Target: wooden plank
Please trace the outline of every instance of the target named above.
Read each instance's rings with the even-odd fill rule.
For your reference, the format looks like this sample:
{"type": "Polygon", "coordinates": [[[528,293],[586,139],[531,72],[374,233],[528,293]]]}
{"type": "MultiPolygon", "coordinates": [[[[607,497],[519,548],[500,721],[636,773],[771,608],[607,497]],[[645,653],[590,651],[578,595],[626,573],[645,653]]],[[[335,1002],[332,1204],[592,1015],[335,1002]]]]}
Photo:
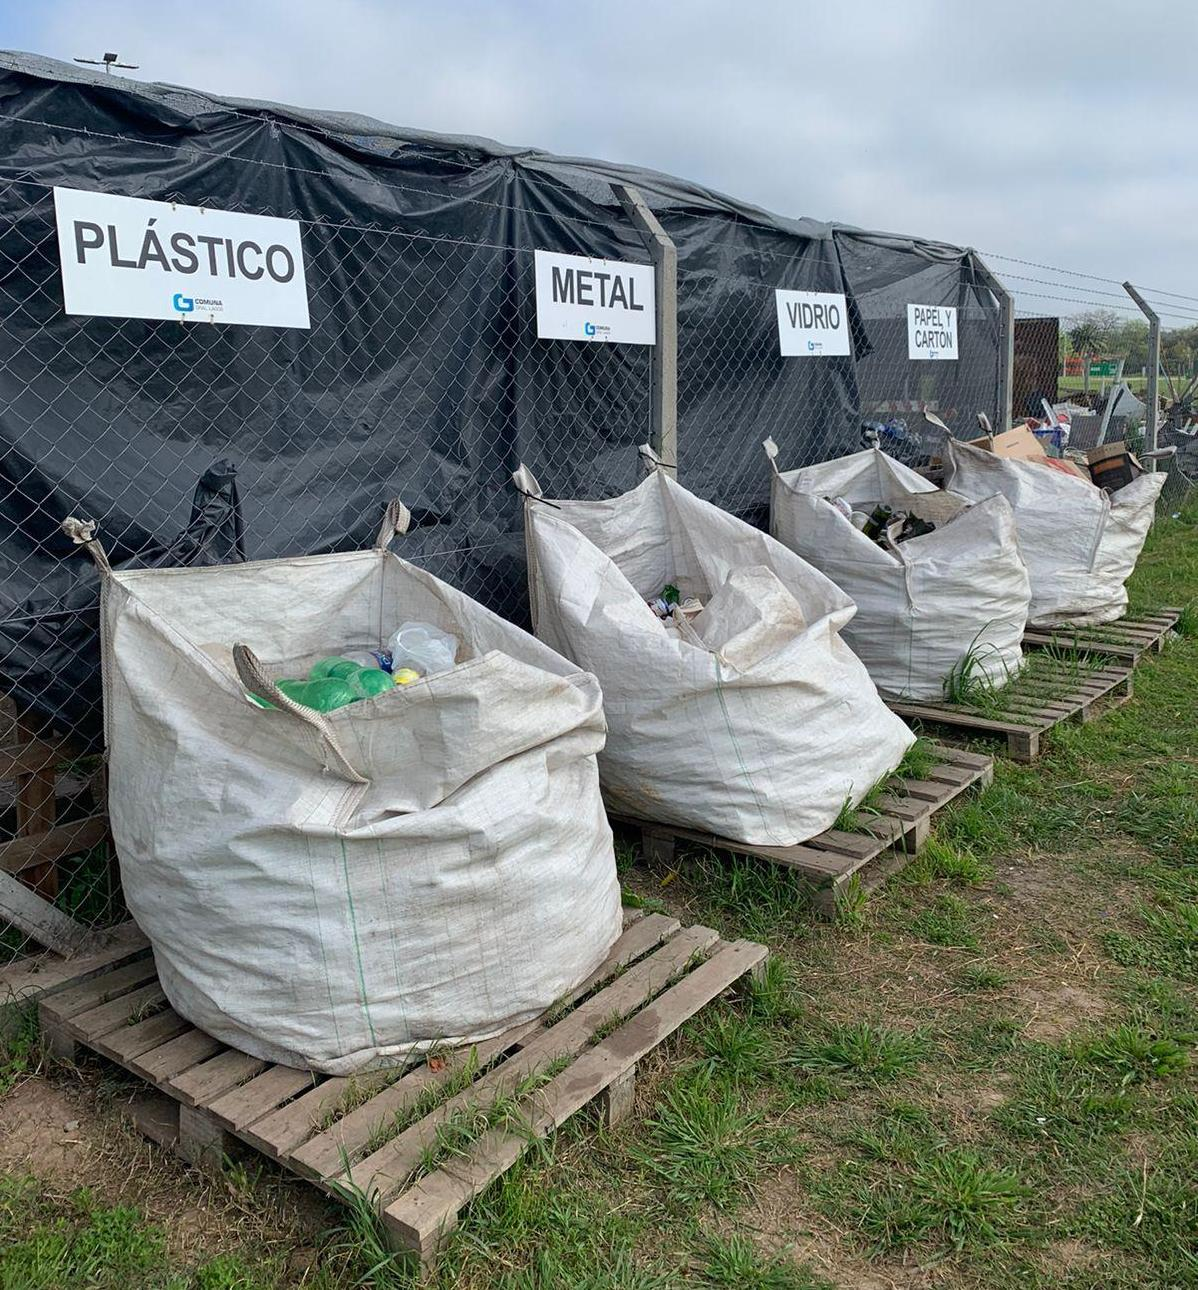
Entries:
{"type": "Polygon", "coordinates": [[[223,1166],[225,1160],[236,1148],[236,1141],[202,1108],[179,1103],[178,1151],[192,1166],[217,1175],[223,1166]]]}
{"type": "Polygon", "coordinates": [[[377,1086],[380,1092],[394,1072],[374,1071],[351,1077],[328,1077],[305,1094],[240,1128],[241,1136],[273,1157],[281,1158],[293,1152],[318,1131],[326,1116],[335,1113],[351,1088],[377,1086]]]}
{"type": "Polygon", "coordinates": [[[56,767],[59,763],[69,759],[69,755],[61,741],[32,737],[0,748],[0,781],[7,781],[23,774],[32,774],[50,767],[56,767]]]}
{"type": "Polygon", "coordinates": [[[158,974],[152,955],[144,954],[133,963],[109,970],[72,988],[62,990],[45,1003],[45,1010],[59,1020],[67,1020],[156,980],[158,974]]]}
{"type": "Polygon", "coordinates": [[[1026,732],[1029,728],[1044,729],[1044,723],[1022,722],[984,717],[965,708],[940,705],[910,703],[905,701],[892,701],[887,705],[898,715],[965,727],[982,731],[1005,734],[1026,732]]]}
{"type": "Polygon", "coordinates": [[[978,766],[953,764],[945,763],[932,768],[927,774],[928,779],[943,785],[947,792],[955,792],[962,788],[967,787],[992,768],[992,757],[981,758],[982,765],[978,766]]]}
{"type": "Polygon", "coordinates": [[[97,937],[91,930],[79,924],[59,910],[43,897],[24,885],[10,874],[0,871],[0,922],[9,922],[42,945],[67,958],[95,948],[97,937]]]}
{"type": "Polygon", "coordinates": [[[426,1260],[454,1224],[462,1207],[515,1163],[533,1139],[545,1136],[632,1069],[636,1063],[730,985],[766,959],[766,947],[742,941],[725,946],[572,1063],[532,1097],[519,1133],[505,1126],[488,1131],[461,1156],[445,1164],[416,1183],[383,1209],[382,1219],[404,1248],[415,1250],[426,1260]]]}
{"type": "Polygon", "coordinates": [[[634,966],[555,1025],[543,1032],[514,1056],[506,1060],[375,1151],[345,1176],[369,1193],[376,1191],[386,1200],[404,1185],[418,1164],[422,1154],[435,1140],[438,1126],[463,1108],[510,1093],[544,1064],[559,1057],[577,1054],[585,1047],[596,1029],[616,1016],[630,1014],[666,987],[675,975],[686,969],[694,956],[707,950],[719,940],[716,932],[700,927],[685,928],[655,953],[634,966]]]}
{"type": "Polygon", "coordinates": [[[317,1180],[340,1173],[347,1161],[352,1164],[369,1152],[371,1141],[399,1116],[405,1116],[426,1091],[446,1085],[470,1062],[483,1070],[515,1044],[543,1030],[538,1020],[503,1035],[446,1053],[443,1066],[434,1071],[426,1063],[405,1074],[366,1102],[342,1116],[324,1130],[319,1131],[281,1158],[292,1169],[317,1180]]]}
{"type": "Polygon", "coordinates": [[[886,792],[875,798],[875,806],[882,813],[880,817],[883,821],[889,817],[894,817],[904,824],[909,824],[925,817],[929,812],[926,802],[910,801],[891,792],[886,792]]]}
{"type": "Polygon", "coordinates": [[[113,1030],[136,1022],[161,1009],[165,996],[156,978],[150,983],[122,994],[108,1002],[76,1015],[62,1023],[65,1030],[83,1042],[94,1043],[113,1030]]]}
{"type": "Polygon", "coordinates": [[[223,1093],[250,1079],[268,1065],[266,1061],[232,1049],[227,1050],[163,1082],[165,1087],[188,1106],[203,1106],[223,1093]]]}
{"type": "Polygon", "coordinates": [[[37,868],[90,849],[104,841],[109,834],[109,822],[106,813],[56,826],[45,831],[30,834],[0,844],[0,871],[12,874],[28,873],[37,868]]]}
{"type": "Polygon", "coordinates": [[[833,872],[839,872],[840,864],[829,859],[813,838],[807,843],[788,846],[775,846],[744,843],[703,832],[670,826],[656,826],[629,816],[611,815],[613,821],[639,829],[644,833],[656,832],[665,836],[693,841],[710,848],[725,850],[736,854],[765,859],[797,870],[802,873],[821,877],[833,872]]]}
{"type": "Polygon", "coordinates": [[[878,839],[861,834],[832,829],[813,837],[804,845],[821,850],[831,851],[861,859],[868,859],[877,854],[882,845],[878,839]]]}
{"type": "Polygon", "coordinates": [[[47,999],[85,981],[92,979],[145,953],[149,943],[131,920],[103,934],[101,948],[69,959],[47,952],[27,957],[0,969],[0,1008],[31,999],[47,999]]]}
{"type": "Polygon", "coordinates": [[[137,1131],[158,1145],[169,1150],[177,1149],[179,1137],[179,1104],[167,1096],[151,1089],[141,1089],[121,1105],[122,1114],[137,1131]]]}
{"type": "Polygon", "coordinates": [[[168,1009],[136,1024],[123,1026],[91,1042],[100,1052],[125,1066],[134,1058],[192,1029],[189,1023],[168,1007],[168,1009]]]}
{"type": "Polygon", "coordinates": [[[934,745],[934,753],[943,763],[983,771],[992,769],[993,759],[989,755],[976,753],[969,750],[942,745],[934,745]]]}
{"type": "Polygon", "coordinates": [[[917,801],[938,805],[952,795],[951,790],[946,791],[946,784],[929,779],[911,779],[903,778],[901,782],[901,790],[907,797],[917,801]]]}
{"type": "Polygon", "coordinates": [[[312,1072],[275,1064],[247,1082],[207,1103],[207,1109],[220,1122],[235,1130],[260,1118],[289,1099],[313,1087],[314,1081],[320,1078],[312,1072]]]}
{"type": "Polygon", "coordinates": [[[970,768],[951,765],[942,765],[933,768],[927,772],[927,778],[948,790],[953,791],[967,787],[976,780],[978,772],[970,768]]]}
{"type": "Polygon", "coordinates": [[[193,1028],[157,1047],[129,1059],[129,1069],[156,1084],[163,1084],[175,1076],[187,1071],[223,1051],[229,1051],[224,1044],[202,1031],[193,1028]]]}
{"type": "MultiPolygon", "coordinates": [[[[291,1163],[319,1176],[328,1172],[344,1150],[352,1159],[380,1123],[409,1105],[430,1083],[447,1081],[460,1063],[448,1060],[442,1076],[423,1067],[404,1076],[405,1086],[400,1090],[395,1084],[324,1131],[328,1138],[324,1144],[315,1146],[291,1163]]],[[[325,1116],[334,1111],[352,1083],[348,1077],[335,1077],[291,1103],[244,1127],[243,1136],[277,1157],[297,1152],[314,1135],[325,1116]]],[[[598,968],[564,999],[567,1004],[581,997],[609,976],[633,962],[679,930],[678,920],[654,912],[626,922],[625,930],[598,968]]],[[[480,1067],[542,1026],[539,1020],[474,1047],[480,1067]]]]}
{"type": "MultiPolygon", "coordinates": [[[[16,811],[18,835],[24,838],[45,835],[54,829],[57,820],[56,773],[54,767],[44,765],[33,773],[17,775],[16,811]]],[[[34,891],[51,901],[58,895],[58,875],[53,856],[24,867],[27,883],[34,891]]],[[[24,715],[17,715],[16,730],[20,739],[36,740],[41,722],[24,715]]],[[[62,953],[60,946],[35,937],[42,943],[62,953]]]]}

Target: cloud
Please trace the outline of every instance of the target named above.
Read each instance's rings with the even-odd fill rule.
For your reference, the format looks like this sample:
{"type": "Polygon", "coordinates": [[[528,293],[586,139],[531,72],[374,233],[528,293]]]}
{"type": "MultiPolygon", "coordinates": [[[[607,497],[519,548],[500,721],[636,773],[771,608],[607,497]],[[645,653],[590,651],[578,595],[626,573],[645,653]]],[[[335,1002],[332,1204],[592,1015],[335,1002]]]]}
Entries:
{"type": "MultiPolygon", "coordinates": [[[[1198,295],[1193,211],[1198,183],[1183,164],[1178,138],[1191,118],[1189,53],[1198,26],[1198,7],[1148,0],[1132,10],[1114,0],[1094,0],[1083,6],[1012,0],[998,8],[943,0],[810,5],[776,0],[617,0],[569,5],[541,0],[473,0],[435,7],[396,0],[207,1],[203,6],[134,0],[42,0],[22,33],[37,52],[63,57],[115,48],[142,67],[136,75],[224,93],[367,113],[395,123],[641,164],[676,173],[782,212],[937,238],[1015,257],[1198,295]]],[[[995,261],[996,270],[1070,284],[1069,296],[1119,288],[995,261]]],[[[1077,308],[1029,296],[1020,305],[1029,311],[1077,308]]],[[[1066,292],[1011,278],[1013,288],[1038,295],[1066,292]]]]}

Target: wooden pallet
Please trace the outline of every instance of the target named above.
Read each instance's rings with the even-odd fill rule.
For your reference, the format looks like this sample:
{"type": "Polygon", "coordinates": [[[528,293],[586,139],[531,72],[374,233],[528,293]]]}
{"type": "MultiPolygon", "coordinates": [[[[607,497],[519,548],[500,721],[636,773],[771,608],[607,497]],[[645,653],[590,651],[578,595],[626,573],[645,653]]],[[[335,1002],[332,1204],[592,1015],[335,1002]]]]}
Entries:
{"type": "Polygon", "coordinates": [[[11,1008],[20,1009],[54,993],[74,986],[145,955],[149,944],[134,922],[129,920],[112,928],[95,933],[91,938],[92,944],[82,952],[66,957],[54,951],[47,951],[21,958],[0,968],[0,1030],[2,1030],[4,1014],[11,1008]]]}
{"type": "Polygon", "coordinates": [[[1124,618],[1111,623],[1093,626],[1064,626],[1049,628],[1027,628],[1023,638],[1023,646],[1030,648],[1053,648],[1085,654],[1102,655],[1118,660],[1129,660],[1135,663],[1146,652],[1159,653],[1163,648],[1166,636],[1175,626],[1182,611],[1176,608],[1167,608],[1138,618],[1124,618]]]}
{"type": "Polygon", "coordinates": [[[811,884],[813,902],[817,911],[830,917],[852,881],[868,892],[877,888],[886,878],[906,865],[926,842],[934,814],[973,785],[987,786],[993,778],[993,759],[956,748],[937,746],[938,763],[925,780],[901,779],[876,803],[879,814],[864,817],[863,832],[828,831],[796,846],[749,845],[698,830],[654,823],[611,812],[612,821],[640,830],[644,855],[657,862],[671,864],[677,841],[696,842],[713,849],[761,858],[793,869],[811,884]]]}
{"type": "Polygon", "coordinates": [[[515,1163],[533,1139],[545,1136],[595,1099],[607,1124],[630,1113],[637,1062],[745,974],[759,975],[768,951],[749,941],[723,942],[715,931],[654,913],[625,910],[625,929],[599,970],[543,1017],[466,1050],[446,1051],[409,1069],[355,1077],[328,1077],[264,1061],[233,1049],[192,1026],[168,1007],[149,956],[42,1000],[42,1030],[53,1053],[72,1060],[79,1044],[111,1060],[161,1091],[146,1131],[197,1165],[216,1168],[242,1142],[342,1200],[357,1189],[371,1198],[395,1247],[430,1261],[456,1222],[463,1206],[515,1163]],[[478,1134],[456,1142],[453,1154],[436,1154],[446,1134],[469,1120],[478,1134]],[[436,1105],[438,1088],[454,1094],[436,1105]]]}
{"type": "Polygon", "coordinates": [[[909,720],[949,727],[968,735],[1006,737],[1007,755],[1014,761],[1031,762],[1040,756],[1042,737],[1065,721],[1086,723],[1098,715],[1100,700],[1104,707],[1119,706],[1133,696],[1132,665],[1093,670],[1086,673],[1085,678],[1060,690],[1048,681],[1037,683],[1037,691],[1011,700],[1013,710],[999,717],[988,717],[965,705],[898,700],[886,701],[893,712],[909,720]]]}
{"type": "MultiPolygon", "coordinates": [[[[13,792],[5,797],[14,807],[15,836],[0,838],[0,924],[11,924],[26,936],[65,959],[100,947],[102,940],[93,929],[74,920],[55,905],[60,885],[59,862],[89,850],[109,839],[109,823],[103,808],[82,819],[62,822],[59,801],[61,766],[79,759],[73,744],[54,733],[44,720],[17,713],[10,699],[0,700],[0,721],[6,727],[0,747],[0,782],[13,784],[13,792]]],[[[98,787],[93,784],[93,795],[102,805],[104,797],[100,759],[96,758],[98,787]]]]}

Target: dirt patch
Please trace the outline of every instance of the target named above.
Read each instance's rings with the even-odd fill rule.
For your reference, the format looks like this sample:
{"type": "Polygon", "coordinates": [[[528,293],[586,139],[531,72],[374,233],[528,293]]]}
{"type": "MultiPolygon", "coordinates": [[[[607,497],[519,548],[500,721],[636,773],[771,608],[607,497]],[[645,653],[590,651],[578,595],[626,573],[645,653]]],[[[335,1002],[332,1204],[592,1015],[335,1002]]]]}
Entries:
{"type": "Polygon", "coordinates": [[[928,1096],[929,1104],[934,1108],[938,1120],[943,1120],[955,1139],[970,1141],[986,1133],[986,1121],[991,1114],[1008,1101],[1014,1080],[1002,1071],[988,1074],[986,1084],[964,1086],[942,1085],[932,1088],[928,1096]]]}
{"type": "Polygon", "coordinates": [[[188,1263],[251,1249],[256,1256],[285,1256],[298,1248],[308,1248],[334,1223],[334,1208],[313,1189],[265,1164],[260,1172],[253,1165],[249,1185],[240,1186],[235,1176],[210,1178],[145,1139],[127,1124],[121,1108],[136,1087],[110,1083],[90,1066],[79,1072],[68,1068],[22,1081],[0,1101],[0,1172],[36,1178],[54,1192],[69,1192],[86,1185],[104,1205],[130,1204],[163,1229],[171,1257],[188,1263]]]}
{"type": "Polygon", "coordinates": [[[783,1170],[755,1188],[751,1220],[745,1224],[755,1235],[757,1245],[767,1257],[785,1251],[786,1256],[798,1263],[806,1263],[843,1290],[925,1290],[952,1284],[951,1271],[943,1266],[924,1268],[891,1260],[868,1262],[849,1247],[850,1232],[839,1229],[824,1215],[811,1210],[798,1178],[789,1170],[783,1170]]]}
{"type": "Polygon", "coordinates": [[[1077,1240],[1065,1239],[1052,1242],[1040,1256],[1047,1272],[1055,1276],[1064,1276],[1096,1268],[1106,1257],[1102,1251],[1077,1240]]]}
{"type": "Polygon", "coordinates": [[[13,1174],[29,1174],[45,1181],[61,1184],[79,1185],[87,1177],[94,1155],[95,1116],[81,1092],[56,1087],[40,1079],[30,1079],[21,1083],[0,1102],[0,1170],[13,1174]]]}
{"type": "Polygon", "coordinates": [[[1101,1022],[1108,1015],[1109,1003],[1103,996],[1082,984],[1041,979],[1020,984],[1016,991],[1021,1005],[1017,1014],[1024,1023],[1024,1037],[1043,1042],[1057,1042],[1084,1027],[1101,1022]]]}

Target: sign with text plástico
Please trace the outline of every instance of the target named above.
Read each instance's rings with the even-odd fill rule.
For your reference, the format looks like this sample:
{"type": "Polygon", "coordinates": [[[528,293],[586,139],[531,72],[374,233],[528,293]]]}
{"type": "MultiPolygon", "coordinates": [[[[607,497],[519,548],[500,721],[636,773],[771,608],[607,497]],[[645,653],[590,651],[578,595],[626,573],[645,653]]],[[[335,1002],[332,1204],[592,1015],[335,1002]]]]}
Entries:
{"type": "Polygon", "coordinates": [[[299,328],[311,327],[299,222],[293,220],[209,209],[147,199],[55,187],[54,196],[65,312],[69,314],[299,328]]]}
{"type": "Polygon", "coordinates": [[[775,297],[781,355],[790,357],[848,356],[852,353],[846,302],[844,294],[775,289],[775,297]]]}
{"type": "Polygon", "coordinates": [[[654,267],[648,265],[535,250],[535,288],[538,338],[587,342],[655,345],[656,338],[654,267]]]}
{"type": "Polygon", "coordinates": [[[957,307],[937,306],[909,303],[907,307],[908,319],[908,360],[930,361],[957,360],[958,354],[957,307]]]}

